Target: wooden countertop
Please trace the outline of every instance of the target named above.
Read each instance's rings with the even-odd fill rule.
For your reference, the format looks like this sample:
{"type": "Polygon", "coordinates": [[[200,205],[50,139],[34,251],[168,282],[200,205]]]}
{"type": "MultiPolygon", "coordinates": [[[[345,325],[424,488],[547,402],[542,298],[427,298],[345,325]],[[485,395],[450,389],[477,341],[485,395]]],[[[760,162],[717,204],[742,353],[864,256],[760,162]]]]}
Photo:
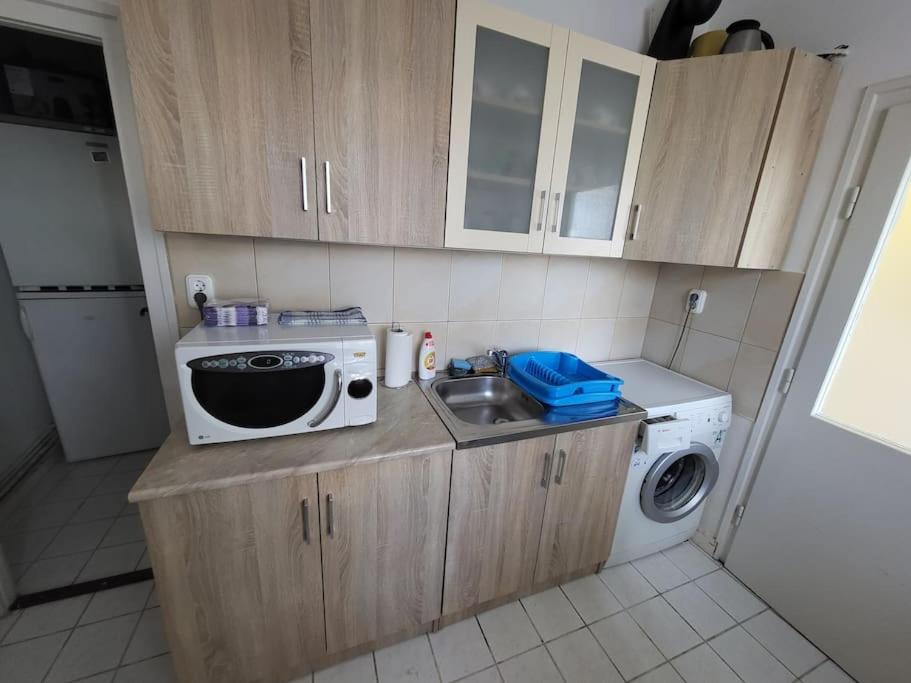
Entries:
{"type": "Polygon", "coordinates": [[[184,426],[171,433],[129,493],[129,501],[136,502],[274,479],[342,468],[354,464],[455,447],[453,439],[417,385],[412,382],[400,389],[378,388],[378,420],[370,425],[327,430],[313,433],[190,447],[184,426]]]}

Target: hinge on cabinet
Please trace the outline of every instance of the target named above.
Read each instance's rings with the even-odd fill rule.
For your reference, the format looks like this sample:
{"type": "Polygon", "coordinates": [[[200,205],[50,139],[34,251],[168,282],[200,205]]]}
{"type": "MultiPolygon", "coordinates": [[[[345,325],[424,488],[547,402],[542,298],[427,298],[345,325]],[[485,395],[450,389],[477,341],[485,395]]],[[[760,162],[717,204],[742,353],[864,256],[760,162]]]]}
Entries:
{"type": "Polygon", "coordinates": [[[862,186],[858,185],[849,189],[847,195],[847,199],[844,218],[845,220],[850,219],[853,215],[854,210],[857,203],[860,192],[861,192],[862,186]]]}
{"type": "Polygon", "coordinates": [[[779,388],[780,393],[785,395],[789,392],[796,370],[795,368],[787,368],[783,372],[779,388]]]}
{"type": "Polygon", "coordinates": [[[732,523],[734,527],[738,527],[742,520],[745,510],[745,505],[740,505],[736,506],[734,513],[732,523]]]}

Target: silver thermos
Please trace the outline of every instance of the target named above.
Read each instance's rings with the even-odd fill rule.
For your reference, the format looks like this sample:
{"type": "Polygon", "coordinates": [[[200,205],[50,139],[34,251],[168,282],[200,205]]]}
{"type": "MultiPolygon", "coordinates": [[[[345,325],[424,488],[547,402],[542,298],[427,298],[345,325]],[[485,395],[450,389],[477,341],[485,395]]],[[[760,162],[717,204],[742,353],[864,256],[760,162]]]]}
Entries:
{"type": "Polygon", "coordinates": [[[775,47],[772,37],[765,31],[760,29],[760,22],[748,19],[732,23],[727,29],[728,36],[721,50],[721,54],[754,51],[764,49],[771,49],[775,47]]]}

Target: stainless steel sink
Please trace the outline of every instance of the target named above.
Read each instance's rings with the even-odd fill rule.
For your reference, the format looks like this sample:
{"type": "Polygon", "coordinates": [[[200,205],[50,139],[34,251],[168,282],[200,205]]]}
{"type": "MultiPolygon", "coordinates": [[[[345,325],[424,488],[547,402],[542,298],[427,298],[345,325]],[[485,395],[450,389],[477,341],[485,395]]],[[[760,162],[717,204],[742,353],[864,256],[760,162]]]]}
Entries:
{"type": "Polygon", "coordinates": [[[418,382],[421,389],[453,437],[458,449],[475,447],[627,421],[643,419],[646,413],[641,407],[620,398],[615,411],[582,419],[566,416],[551,410],[526,393],[507,377],[486,375],[457,378],[445,378],[418,382]]]}
{"type": "Polygon", "coordinates": [[[459,419],[475,425],[495,425],[538,418],[546,412],[545,406],[524,392],[509,379],[497,376],[478,376],[438,381],[433,384],[433,390],[447,408],[459,419]]]}

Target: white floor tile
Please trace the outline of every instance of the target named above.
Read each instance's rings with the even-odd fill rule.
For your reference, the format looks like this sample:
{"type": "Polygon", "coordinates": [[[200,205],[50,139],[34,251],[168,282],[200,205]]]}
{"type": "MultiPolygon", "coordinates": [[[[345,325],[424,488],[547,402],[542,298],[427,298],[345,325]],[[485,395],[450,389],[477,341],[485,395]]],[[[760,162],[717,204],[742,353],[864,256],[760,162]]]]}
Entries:
{"type": "Polygon", "coordinates": [[[561,587],[564,593],[581,616],[585,623],[589,624],[616,613],[624,608],[597,575],[590,575],[563,585],[561,587]]]}
{"type": "Polygon", "coordinates": [[[112,523],[111,519],[98,521],[67,525],[61,528],[55,537],[42,553],[42,558],[48,558],[96,550],[112,523]]]}
{"type": "Polygon", "coordinates": [[[146,451],[117,456],[117,461],[112,470],[114,472],[139,472],[143,471],[154,456],[156,452],[155,450],[146,451]]]}
{"type": "Polygon", "coordinates": [[[516,601],[478,615],[478,620],[496,661],[501,662],[520,653],[531,649],[541,644],[541,640],[520,603],[516,601]]]}
{"type": "Polygon", "coordinates": [[[11,564],[18,564],[36,561],[46,547],[50,544],[58,532],[57,527],[4,537],[2,543],[7,560],[11,564]]]}
{"type": "Polygon", "coordinates": [[[622,612],[596,623],[589,627],[622,675],[629,680],[663,663],[665,659],[639,626],[628,613],[622,612]]]}
{"type": "Polygon", "coordinates": [[[0,681],[14,683],[41,683],[67,638],[68,633],[62,632],[6,646],[0,647],[0,681]]]}
{"type": "Polygon", "coordinates": [[[499,671],[496,666],[494,666],[459,680],[458,683],[501,683],[502,681],[499,671]]]}
{"type": "Polygon", "coordinates": [[[141,472],[113,472],[106,475],[93,492],[93,495],[110,494],[116,494],[118,493],[127,494],[138,478],[141,472]]]}
{"type": "Polygon", "coordinates": [[[703,644],[673,660],[672,664],[687,683],[739,683],[740,679],[720,657],[707,645],[703,644]]]}
{"type": "Polygon", "coordinates": [[[665,657],[670,659],[699,644],[702,640],[699,636],[673,609],[664,598],[659,596],[630,609],[629,613],[639,624],[665,657]]]}
{"type": "Polygon", "coordinates": [[[112,669],[118,665],[139,617],[138,613],[76,628],[72,633],[48,675],[46,683],[63,683],[112,669]]]}
{"type": "Polygon", "coordinates": [[[801,680],[805,683],[854,683],[854,679],[847,674],[831,661],[827,661],[819,667],[803,677],[801,680]]]}
{"type": "Polygon", "coordinates": [[[629,607],[657,595],[656,590],[630,563],[604,569],[599,575],[601,579],[624,607],[629,607]]]}
{"type": "Polygon", "coordinates": [[[112,683],[117,672],[116,669],[86,678],[80,679],[77,683],[112,683]]]}
{"type": "Polygon", "coordinates": [[[672,668],[669,663],[655,669],[636,679],[636,683],[684,683],[683,680],[676,671],[672,668]]]}
{"type": "Polygon", "coordinates": [[[724,570],[720,570],[702,577],[696,581],[697,585],[714,600],[738,622],[745,620],[764,610],[766,606],[747,589],[724,570]]]}
{"type": "Polygon", "coordinates": [[[657,553],[632,562],[633,566],[647,579],[652,586],[660,592],[664,592],[688,582],[690,578],[661,553],[657,553]]]}
{"type": "Polygon", "coordinates": [[[110,456],[96,459],[62,464],[63,469],[67,478],[95,477],[104,475],[111,471],[117,463],[120,456],[110,456]]]}
{"type": "Polygon", "coordinates": [[[500,672],[505,683],[563,683],[563,679],[544,647],[539,647],[500,664],[499,665],[500,672]]]}
{"type": "Polygon", "coordinates": [[[522,599],[522,603],[532,622],[543,640],[547,642],[585,625],[579,615],[558,586],[522,599]]]}
{"type": "Polygon", "coordinates": [[[137,570],[146,569],[151,568],[151,560],[147,549],[144,549],[142,555],[135,568],[137,570]]]}
{"type": "Polygon", "coordinates": [[[67,500],[81,500],[91,495],[103,480],[103,476],[86,476],[88,477],[69,478],[65,478],[61,481],[48,492],[45,498],[45,502],[52,503],[67,500]]]}
{"type": "Polygon", "coordinates": [[[470,618],[449,626],[429,635],[432,649],[444,683],[458,679],[487,668],[495,663],[476,619],[470,618]]]}
{"type": "Polygon", "coordinates": [[[568,683],[622,683],[623,679],[588,629],[581,629],[548,643],[547,647],[560,672],[568,683]]]}
{"type": "Polygon", "coordinates": [[[372,654],[367,654],[354,659],[343,662],[332,667],[315,673],[314,677],[315,683],[374,683],[376,680],[374,660],[372,654]]]}
{"type": "Polygon", "coordinates": [[[11,630],[22,613],[21,611],[14,611],[0,618],[0,643],[2,643],[7,633],[11,630]]]}
{"type": "Polygon", "coordinates": [[[126,496],[122,494],[106,494],[87,498],[81,504],[70,521],[76,523],[115,518],[121,513],[127,503],[126,496]]]}
{"type": "Polygon", "coordinates": [[[736,625],[734,620],[694,583],[689,583],[667,592],[663,596],[670,604],[695,630],[704,639],[708,639],[736,625]]]}
{"type": "Polygon", "coordinates": [[[153,608],[142,613],[141,618],[123,657],[122,664],[132,663],[168,652],[169,648],[165,637],[162,622],[161,608],[153,608]]]}
{"type": "Polygon", "coordinates": [[[424,635],[375,652],[375,660],[379,683],[396,683],[403,682],[428,683],[436,683],[440,680],[427,636],[424,635]]]}
{"type": "Polygon", "coordinates": [[[747,683],[790,683],[795,678],[788,670],[742,628],[739,626],[718,636],[708,643],[714,651],[747,683]]]}
{"type": "Polygon", "coordinates": [[[770,609],[743,623],[743,627],[792,672],[796,676],[802,676],[818,665],[825,661],[826,657],[805,638],[770,609]]]}
{"type": "Polygon", "coordinates": [[[145,543],[133,543],[101,549],[94,552],[79,576],[79,581],[85,581],[133,571],[140,559],[145,549],[145,543]]]}
{"type": "Polygon", "coordinates": [[[148,601],[146,605],[147,608],[155,607],[160,605],[158,593],[155,587],[153,581],[153,587],[149,596],[148,601]]]}
{"type": "Polygon", "coordinates": [[[139,583],[127,585],[94,593],[91,597],[91,601],[82,616],[79,623],[84,624],[90,623],[143,610],[149,597],[152,585],[152,580],[139,583]]]}
{"type": "Polygon", "coordinates": [[[120,668],[116,671],[114,683],[176,683],[177,681],[170,655],[165,655],[120,668]]]}
{"type": "Polygon", "coordinates": [[[18,581],[17,587],[20,594],[36,592],[52,588],[68,585],[74,582],[82,569],[91,556],[90,551],[73,555],[35,561],[18,581]]]}
{"type": "Polygon", "coordinates": [[[140,516],[124,516],[116,519],[101,542],[101,547],[106,547],[140,541],[144,542],[145,538],[140,516]]]}
{"type": "Polygon", "coordinates": [[[89,594],[26,608],[14,626],[7,635],[3,642],[7,644],[66,630],[73,628],[77,623],[90,598],[89,594]]]}
{"type": "Polygon", "coordinates": [[[664,555],[669,559],[685,574],[690,578],[694,579],[714,571],[720,567],[719,563],[705,553],[690,542],[686,542],[664,551],[664,555]]]}
{"type": "Polygon", "coordinates": [[[12,513],[0,528],[0,534],[4,535],[31,532],[39,530],[58,527],[72,521],[75,512],[80,504],[80,500],[71,500],[32,506],[22,506],[12,513]]]}

